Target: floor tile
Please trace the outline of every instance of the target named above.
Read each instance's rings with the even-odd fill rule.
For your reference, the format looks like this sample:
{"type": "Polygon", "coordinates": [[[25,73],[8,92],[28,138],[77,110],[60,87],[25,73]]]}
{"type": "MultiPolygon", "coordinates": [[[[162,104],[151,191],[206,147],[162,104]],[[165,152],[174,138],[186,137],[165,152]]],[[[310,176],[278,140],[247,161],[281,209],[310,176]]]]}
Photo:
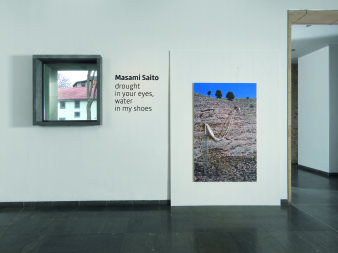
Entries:
{"type": "Polygon", "coordinates": [[[36,252],[39,253],[54,253],[69,252],[88,253],[99,252],[101,253],[120,252],[121,246],[123,239],[123,234],[88,234],[86,235],[71,235],[55,236],[51,236],[45,239],[39,246],[36,252]]]}
{"type": "Polygon", "coordinates": [[[43,236],[39,235],[31,235],[28,234],[24,235],[4,235],[0,237],[0,252],[3,253],[13,253],[36,252],[36,251],[40,241],[43,236]]]}
{"type": "Polygon", "coordinates": [[[124,235],[124,236],[121,247],[121,253],[132,253],[136,252],[139,253],[160,252],[159,234],[153,233],[128,233],[124,235]]]}
{"type": "Polygon", "coordinates": [[[336,253],[338,249],[338,233],[330,231],[291,231],[287,233],[272,232],[274,233],[270,234],[275,237],[277,241],[279,241],[289,252],[306,253],[313,253],[317,252],[326,253],[336,253]]]}

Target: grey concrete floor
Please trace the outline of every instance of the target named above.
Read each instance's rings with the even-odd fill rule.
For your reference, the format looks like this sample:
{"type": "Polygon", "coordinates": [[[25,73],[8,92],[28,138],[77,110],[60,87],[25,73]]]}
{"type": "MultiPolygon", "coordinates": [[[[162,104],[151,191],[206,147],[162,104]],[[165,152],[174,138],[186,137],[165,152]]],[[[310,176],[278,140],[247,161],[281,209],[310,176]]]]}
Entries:
{"type": "Polygon", "coordinates": [[[0,208],[0,253],[28,252],[41,253],[79,252],[83,253],[110,252],[173,252],[177,253],[202,252],[208,253],[227,252],[289,252],[301,253],[322,252],[338,253],[338,184],[337,179],[331,179],[298,170],[293,176],[293,183],[294,205],[282,207],[247,207],[180,207],[158,206],[128,206],[80,208],[76,207],[64,208],[58,207],[0,208]]]}

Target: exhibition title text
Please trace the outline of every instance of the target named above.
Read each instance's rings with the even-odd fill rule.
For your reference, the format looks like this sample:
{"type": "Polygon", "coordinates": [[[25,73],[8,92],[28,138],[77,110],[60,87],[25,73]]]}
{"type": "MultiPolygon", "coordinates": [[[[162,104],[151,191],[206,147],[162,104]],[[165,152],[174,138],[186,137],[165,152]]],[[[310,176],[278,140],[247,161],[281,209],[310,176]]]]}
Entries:
{"type": "Polygon", "coordinates": [[[152,104],[151,105],[152,99],[156,96],[153,92],[152,87],[157,86],[159,78],[159,76],[151,74],[147,75],[143,74],[129,75],[125,75],[115,74],[115,81],[114,86],[115,90],[114,94],[115,100],[115,112],[129,112],[127,113],[135,112],[149,112],[153,111],[152,104]]]}

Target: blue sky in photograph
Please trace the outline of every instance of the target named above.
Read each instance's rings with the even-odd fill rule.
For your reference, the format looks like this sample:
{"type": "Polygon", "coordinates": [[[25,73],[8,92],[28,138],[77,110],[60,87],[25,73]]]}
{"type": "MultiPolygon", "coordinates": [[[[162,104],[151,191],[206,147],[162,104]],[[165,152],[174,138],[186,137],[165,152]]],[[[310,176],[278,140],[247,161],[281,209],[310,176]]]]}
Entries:
{"type": "Polygon", "coordinates": [[[235,98],[245,98],[247,97],[252,98],[256,98],[256,83],[194,83],[194,92],[199,93],[204,95],[208,95],[206,92],[211,91],[210,97],[215,97],[216,90],[221,90],[222,94],[222,98],[225,98],[227,93],[230,91],[234,94],[235,98]]]}

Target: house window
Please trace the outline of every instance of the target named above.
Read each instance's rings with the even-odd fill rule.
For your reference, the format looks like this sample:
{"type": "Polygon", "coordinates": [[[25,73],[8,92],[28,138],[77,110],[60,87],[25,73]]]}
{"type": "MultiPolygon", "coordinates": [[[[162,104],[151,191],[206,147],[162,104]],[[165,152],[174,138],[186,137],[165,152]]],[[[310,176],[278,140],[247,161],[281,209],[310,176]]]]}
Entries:
{"type": "Polygon", "coordinates": [[[101,125],[101,95],[102,63],[102,57],[98,55],[33,55],[33,125],[50,126],[101,125]],[[83,110],[81,117],[85,120],[80,120],[80,112],[74,113],[75,108],[80,109],[80,100],[86,101],[92,106],[87,110],[83,110]],[[66,106],[66,101],[74,101],[74,107],[70,106],[66,106]],[[64,116],[74,114],[74,117],[66,117],[64,116]]]}

